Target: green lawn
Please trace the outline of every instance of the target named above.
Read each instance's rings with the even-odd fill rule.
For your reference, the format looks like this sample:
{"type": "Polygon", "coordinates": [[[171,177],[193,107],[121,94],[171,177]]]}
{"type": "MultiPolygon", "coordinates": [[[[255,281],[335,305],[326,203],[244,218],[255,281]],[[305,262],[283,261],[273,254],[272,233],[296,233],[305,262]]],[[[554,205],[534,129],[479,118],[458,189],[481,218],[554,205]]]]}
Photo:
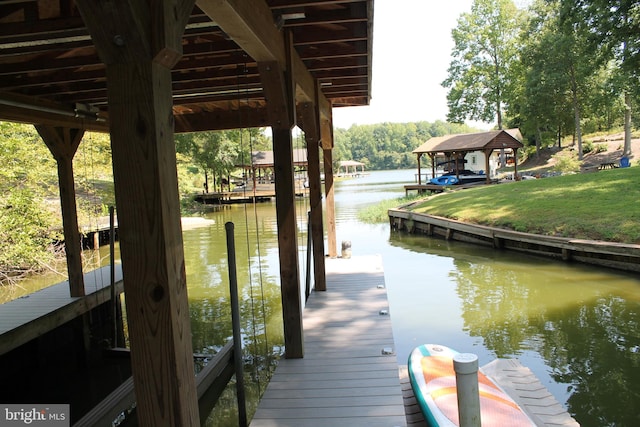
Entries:
{"type": "Polygon", "coordinates": [[[442,193],[406,208],[412,211],[447,217],[468,222],[500,227],[539,234],[640,244],[640,166],[622,169],[618,169],[509,183],[442,193]]]}

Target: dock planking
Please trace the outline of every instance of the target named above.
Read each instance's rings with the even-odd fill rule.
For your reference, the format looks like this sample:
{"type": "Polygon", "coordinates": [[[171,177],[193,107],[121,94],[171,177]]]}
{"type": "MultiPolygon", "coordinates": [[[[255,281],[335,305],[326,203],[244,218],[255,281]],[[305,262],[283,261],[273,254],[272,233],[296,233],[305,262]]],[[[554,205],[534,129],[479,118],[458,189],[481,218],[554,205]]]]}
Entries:
{"type": "Polygon", "coordinates": [[[284,359],[280,361],[251,422],[251,427],[282,426],[308,427],[346,425],[353,427],[364,426],[383,427],[406,426],[403,399],[395,353],[381,258],[377,256],[365,256],[346,259],[326,259],[327,291],[311,293],[303,314],[305,358],[299,359],[284,359]]]}
{"type": "MultiPolygon", "coordinates": [[[[110,267],[103,267],[84,274],[85,297],[71,297],[67,280],[25,296],[0,305],[0,354],[4,354],[49,331],[87,312],[110,299],[110,267]]],[[[120,265],[116,263],[115,278],[118,293],[123,292],[122,271],[120,265]]]]}

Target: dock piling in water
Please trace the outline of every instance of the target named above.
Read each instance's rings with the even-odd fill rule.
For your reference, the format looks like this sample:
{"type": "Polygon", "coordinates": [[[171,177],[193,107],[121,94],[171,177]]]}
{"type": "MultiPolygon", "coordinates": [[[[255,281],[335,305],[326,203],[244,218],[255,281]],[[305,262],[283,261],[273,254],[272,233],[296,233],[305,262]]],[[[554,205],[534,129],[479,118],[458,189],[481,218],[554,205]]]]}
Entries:
{"type": "Polygon", "coordinates": [[[481,427],[481,416],[479,395],[478,372],[478,359],[477,355],[470,353],[458,353],[453,358],[453,364],[456,377],[459,423],[460,427],[481,427]]]}

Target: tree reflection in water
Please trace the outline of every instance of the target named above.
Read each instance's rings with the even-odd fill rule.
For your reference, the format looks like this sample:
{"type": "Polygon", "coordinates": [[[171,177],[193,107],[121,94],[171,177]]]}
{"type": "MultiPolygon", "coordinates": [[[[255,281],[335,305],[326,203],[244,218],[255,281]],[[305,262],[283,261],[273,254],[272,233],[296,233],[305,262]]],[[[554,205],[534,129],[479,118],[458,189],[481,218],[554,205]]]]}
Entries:
{"type": "MultiPolygon", "coordinates": [[[[277,271],[277,252],[270,243],[277,239],[274,223],[275,211],[266,207],[245,216],[245,206],[233,206],[207,215],[215,222],[207,227],[184,232],[184,241],[193,349],[196,354],[215,355],[232,337],[228,260],[224,222],[234,221],[235,231],[238,290],[240,302],[240,322],[243,345],[244,373],[248,416],[252,417],[279,359],[283,352],[283,332],[281,299],[277,271]],[[259,230],[256,234],[256,222],[259,230]]],[[[232,380],[208,417],[205,426],[216,427],[238,426],[238,419],[235,380],[232,380]]]]}
{"type": "MultiPolygon", "coordinates": [[[[524,269],[504,261],[478,263],[460,260],[455,263],[458,270],[451,273],[455,278],[457,292],[463,305],[462,314],[466,331],[472,336],[482,337],[486,347],[494,352],[497,357],[516,357],[526,350],[534,350],[544,358],[556,382],[566,384],[570,395],[567,402],[568,410],[582,426],[640,426],[640,336],[640,302],[619,295],[620,289],[610,289],[605,282],[596,283],[591,274],[584,282],[575,277],[556,284],[544,279],[548,276],[540,270],[524,269]]],[[[573,273],[580,275],[580,267],[573,273]]]]}

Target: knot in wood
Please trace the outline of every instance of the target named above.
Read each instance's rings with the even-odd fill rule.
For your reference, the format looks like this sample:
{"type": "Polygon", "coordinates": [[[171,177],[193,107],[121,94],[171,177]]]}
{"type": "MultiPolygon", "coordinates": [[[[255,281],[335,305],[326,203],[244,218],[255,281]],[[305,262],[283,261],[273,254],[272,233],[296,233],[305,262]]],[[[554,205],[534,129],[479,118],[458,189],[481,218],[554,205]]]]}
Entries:
{"type": "Polygon", "coordinates": [[[157,284],[152,288],[151,293],[151,299],[155,302],[160,302],[163,298],[165,293],[164,288],[159,284],[157,284]]]}

